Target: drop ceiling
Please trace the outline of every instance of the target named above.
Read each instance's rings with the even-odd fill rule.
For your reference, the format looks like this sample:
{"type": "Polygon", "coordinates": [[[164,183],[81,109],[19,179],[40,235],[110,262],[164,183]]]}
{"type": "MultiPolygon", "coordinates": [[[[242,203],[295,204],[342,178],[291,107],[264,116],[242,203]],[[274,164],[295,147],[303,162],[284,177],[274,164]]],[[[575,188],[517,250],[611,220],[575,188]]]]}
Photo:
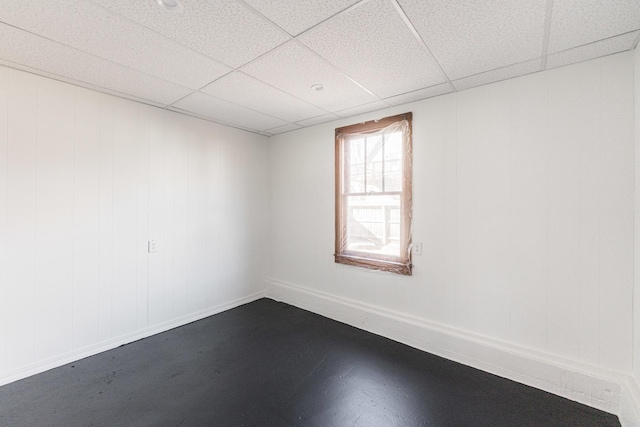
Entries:
{"type": "Polygon", "coordinates": [[[175,13],[160,6],[156,0],[0,0],[0,64],[28,71],[179,112],[266,135],[272,135],[337,119],[632,49],[640,39],[640,0],[289,0],[181,0],[181,11],[175,13]],[[325,90],[312,90],[314,84],[321,84],[325,90]]]}

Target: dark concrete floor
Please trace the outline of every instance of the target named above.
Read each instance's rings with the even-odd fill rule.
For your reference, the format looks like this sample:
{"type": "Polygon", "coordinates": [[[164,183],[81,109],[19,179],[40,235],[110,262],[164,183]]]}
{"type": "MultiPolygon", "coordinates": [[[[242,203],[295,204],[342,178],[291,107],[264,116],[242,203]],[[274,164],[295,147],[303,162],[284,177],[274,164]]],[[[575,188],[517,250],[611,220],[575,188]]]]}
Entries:
{"type": "Polygon", "coordinates": [[[615,416],[412,348],[282,303],[263,299],[214,316],[5,386],[0,388],[0,426],[386,426],[582,426],[620,426],[615,416]]]}

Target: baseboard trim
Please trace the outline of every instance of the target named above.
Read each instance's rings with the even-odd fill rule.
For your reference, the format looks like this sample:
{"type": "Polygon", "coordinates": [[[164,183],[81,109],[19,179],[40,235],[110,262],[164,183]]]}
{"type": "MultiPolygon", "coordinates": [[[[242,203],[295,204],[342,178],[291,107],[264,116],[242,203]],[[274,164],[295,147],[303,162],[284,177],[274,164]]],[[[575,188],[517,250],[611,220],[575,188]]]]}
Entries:
{"type": "Polygon", "coordinates": [[[59,356],[25,366],[18,369],[6,372],[0,375],[0,386],[76,361],[120,346],[191,323],[265,297],[266,293],[262,291],[247,296],[177,318],[139,330],[92,345],[63,354],[59,356]]]}
{"type": "Polygon", "coordinates": [[[619,417],[622,427],[640,427],[640,387],[636,379],[630,376],[624,383],[622,393],[619,417]]]}
{"type": "Polygon", "coordinates": [[[436,355],[576,401],[601,410],[620,416],[623,386],[627,381],[627,376],[614,372],[545,354],[529,349],[484,337],[415,317],[293,284],[273,279],[266,279],[266,296],[388,338],[436,355]]]}

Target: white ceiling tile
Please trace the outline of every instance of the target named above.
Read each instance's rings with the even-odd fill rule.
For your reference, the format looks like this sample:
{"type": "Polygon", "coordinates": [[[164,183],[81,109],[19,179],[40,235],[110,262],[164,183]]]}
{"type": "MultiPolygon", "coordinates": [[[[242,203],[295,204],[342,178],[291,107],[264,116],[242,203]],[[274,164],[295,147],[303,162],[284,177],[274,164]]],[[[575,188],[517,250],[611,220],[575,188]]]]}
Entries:
{"type": "Polygon", "coordinates": [[[469,88],[503,80],[535,72],[540,71],[540,60],[537,59],[504,67],[453,81],[452,83],[457,90],[463,90],[469,88]]]}
{"type": "Polygon", "coordinates": [[[254,77],[291,94],[296,97],[330,112],[359,105],[377,100],[375,96],[367,92],[313,53],[295,41],[291,41],[243,67],[242,71],[254,77]],[[311,86],[318,83],[324,84],[324,91],[314,91],[311,86]]]}
{"type": "Polygon", "coordinates": [[[328,114],[321,116],[310,119],[304,120],[297,122],[300,125],[304,127],[311,126],[336,120],[340,119],[340,117],[334,114],[328,114]]]}
{"type": "Polygon", "coordinates": [[[234,72],[218,80],[201,90],[216,97],[281,119],[290,122],[311,118],[326,113],[326,111],[305,102],[241,72],[234,72]]]}
{"type": "Polygon", "coordinates": [[[303,126],[309,126],[349,116],[539,71],[630,49],[640,36],[640,0],[325,0],[182,0],[183,10],[174,14],[158,6],[155,0],[0,0],[0,64],[162,107],[175,104],[175,111],[268,135],[303,126]],[[325,91],[312,91],[312,84],[324,84],[325,91]],[[449,84],[440,65],[452,80],[449,84]]]}
{"type": "Polygon", "coordinates": [[[553,6],[549,40],[549,53],[553,53],[640,29],[640,0],[553,0],[553,6]]]}
{"type": "Polygon", "coordinates": [[[272,49],[290,38],[285,32],[251,10],[234,0],[195,0],[183,1],[183,11],[179,13],[169,12],[158,5],[155,0],[138,1],[126,0],[92,0],[93,2],[175,40],[225,64],[235,68],[242,65],[272,49]]]}
{"type": "Polygon", "coordinates": [[[289,124],[272,129],[268,129],[266,132],[271,134],[272,135],[280,134],[283,133],[295,130],[302,128],[302,126],[295,124],[289,124]]]}
{"type": "Polygon", "coordinates": [[[0,24],[0,57],[7,61],[68,78],[157,103],[166,105],[188,94],[192,90],[180,86],[85,53],[75,49],[15,28],[11,26],[0,24]]]}
{"type": "Polygon", "coordinates": [[[388,106],[390,105],[383,101],[378,101],[366,104],[339,111],[335,113],[341,117],[350,117],[361,114],[382,109],[390,107],[388,106]]]}
{"type": "Polygon", "coordinates": [[[444,94],[452,92],[453,90],[452,86],[448,83],[445,83],[399,95],[385,99],[386,102],[392,105],[399,105],[419,100],[444,94]]]}
{"type": "Polygon", "coordinates": [[[469,0],[461,1],[439,0],[398,0],[402,8],[449,78],[453,80],[536,58],[542,56],[546,7],[547,0],[469,0]]]}
{"type": "Polygon", "coordinates": [[[55,1],[27,1],[9,2],[0,9],[0,21],[92,54],[192,89],[197,89],[230,71],[230,68],[139,25],[112,13],[88,1],[65,0],[55,1]]]}
{"type": "Polygon", "coordinates": [[[288,124],[285,121],[239,106],[200,92],[196,92],[175,103],[172,107],[191,112],[210,119],[241,127],[247,129],[258,131],[263,131],[288,124]]]}
{"type": "Polygon", "coordinates": [[[571,64],[631,49],[636,39],[640,33],[640,31],[638,31],[603,40],[560,52],[547,56],[547,69],[549,69],[571,64]]]}
{"type": "Polygon", "coordinates": [[[415,37],[389,0],[374,0],[329,20],[299,37],[301,41],[356,81],[380,97],[387,97],[441,83],[446,81],[437,65],[429,53],[415,37]]]}
{"type": "Polygon", "coordinates": [[[292,35],[296,35],[308,29],[356,3],[361,0],[326,0],[320,1],[302,0],[281,0],[277,1],[269,0],[244,0],[244,1],[292,35]]]}

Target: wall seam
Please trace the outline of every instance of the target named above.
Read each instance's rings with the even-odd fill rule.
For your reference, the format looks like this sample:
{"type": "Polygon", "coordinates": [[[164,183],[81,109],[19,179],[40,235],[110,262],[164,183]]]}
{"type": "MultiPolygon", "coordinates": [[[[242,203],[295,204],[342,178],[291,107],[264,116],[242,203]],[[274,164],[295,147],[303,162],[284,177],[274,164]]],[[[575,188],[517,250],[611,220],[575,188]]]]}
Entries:
{"type": "MultiPolygon", "coordinates": [[[[7,70],[6,77],[6,82],[7,92],[5,93],[6,111],[6,121],[7,125],[5,131],[6,133],[5,160],[6,165],[5,170],[5,236],[8,231],[8,215],[9,211],[8,194],[8,180],[9,176],[8,172],[9,166],[9,93],[9,78],[10,74],[7,70]]],[[[4,286],[2,295],[4,319],[3,326],[4,329],[3,334],[5,341],[3,348],[3,364],[2,369],[5,370],[7,365],[7,352],[6,337],[8,317],[6,313],[7,297],[7,284],[8,248],[7,239],[5,239],[4,262],[5,268],[3,272],[5,286],[4,286]]]]}
{"type": "MultiPolygon", "coordinates": [[[[634,118],[633,127],[634,178],[633,183],[634,205],[633,229],[634,243],[632,249],[634,267],[632,271],[632,296],[631,300],[632,308],[632,316],[631,329],[632,335],[631,358],[631,378],[636,381],[637,358],[636,339],[637,330],[636,321],[638,317],[636,299],[637,295],[636,282],[638,277],[636,264],[637,250],[637,237],[638,225],[636,220],[637,212],[637,200],[639,200],[637,181],[638,179],[638,166],[637,162],[638,156],[638,142],[640,138],[638,125],[639,121],[637,117],[638,110],[638,77],[637,62],[636,58],[640,52],[637,47],[635,42],[632,51],[632,70],[633,74],[632,85],[633,94],[632,117],[634,118]]],[[[636,42],[640,39],[640,33],[636,40],[636,42]]]]}
{"type": "Polygon", "coordinates": [[[38,253],[37,249],[38,235],[37,231],[38,205],[37,199],[38,183],[38,140],[39,136],[38,131],[38,115],[39,93],[39,78],[36,79],[36,101],[34,118],[35,116],[35,134],[34,171],[34,220],[34,263],[33,267],[34,273],[32,292],[33,324],[33,338],[32,357],[35,362],[36,356],[36,302],[37,266],[37,257],[38,253]]]}
{"type": "Polygon", "coordinates": [[[635,304],[635,298],[636,294],[635,289],[636,270],[635,263],[636,263],[635,258],[636,252],[635,248],[636,244],[636,223],[635,219],[636,211],[636,178],[637,174],[636,169],[636,130],[635,107],[636,103],[635,90],[635,58],[633,54],[634,49],[633,46],[631,50],[632,80],[632,87],[633,101],[632,105],[633,131],[633,198],[633,209],[632,234],[633,238],[632,253],[633,266],[632,273],[631,302],[631,376],[634,377],[635,367],[635,304]]]}
{"type": "Polygon", "coordinates": [[[98,211],[97,250],[97,269],[98,303],[97,307],[98,311],[98,324],[97,322],[98,329],[97,333],[98,339],[100,343],[101,319],[101,261],[102,235],[101,231],[102,225],[102,202],[101,198],[102,194],[102,96],[101,93],[98,97],[98,122],[97,159],[97,170],[98,178],[97,182],[98,200],[97,207],[98,211]]]}
{"type": "Polygon", "coordinates": [[[76,153],[77,135],[76,112],[77,90],[74,86],[73,95],[74,106],[73,113],[73,144],[72,167],[72,230],[72,235],[71,244],[72,248],[71,255],[71,348],[75,349],[75,329],[74,325],[75,309],[75,301],[74,297],[75,291],[75,267],[76,227],[76,221],[75,216],[76,212],[76,208],[75,204],[76,200],[76,185],[76,153]]]}
{"type": "Polygon", "coordinates": [[[599,102],[598,109],[598,189],[597,193],[598,195],[598,320],[598,366],[602,366],[602,351],[601,347],[602,321],[602,290],[601,267],[602,260],[601,257],[602,231],[602,199],[601,195],[602,189],[602,169],[601,165],[602,153],[602,71],[602,62],[598,59],[598,98],[599,102]]]}
{"type": "MultiPolygon", "coordinates": [[[[151,200],[150,202],[151,192],[151,163],[150,158],[151,148],[151,109],[148,113],[147,130],[147,202],[147,245],[151,238],[150,234],[151,200]]],[[[147,256],[146,295],[146,326],[149,327],[149,300],[150,278],[150,265],[151,257],[147,246],[147,256]]]]}
{"type": "Polygon", "coordinates": [[[545,251],[544,274],[544,317],[545,321],[544,330],[544,349],[547,353],[549,350],[549,268],[550,260],[549,256],[550,240],[549,236],[550,230],[550,218],[549,214],[550,206],[550,199],[549,190],[550,186],[549,173],[550,154],[549,145],[550,129],[549,125],[550,113],[550,97],[549,90],[550,82],[546,75],[544,80],[545,86],[545,122],[544,126],[545,136],[545,143],[543,147],[544,153],[544,174],[545,178],[544,183],[544,201],[545,205],[544,214],[544,237],[545,241],[544,245],[545,251]]]}
{"type": "Polygon", "coordinates": [[[110,276],[109,293],[110,300],[109,337],[113,338],[113,288],[114,266],[114,220],[114,189],[113,183],[114,179],[115,147],[114,140],[115,142],[115,112],[116,104],[111,100],[110,104],[111,120],[112,124],[111,128],[110,143],[111,152],[110,173],[111,173],[110,180],[110,188],[111,210],[110,215],[111,219],[110,224],[110,249],[111,253],[110,260],[110,266],[111,272],[110,276]]]}
{"type": "Polygon", "coordinates": [[[139,315],[139,264],[140,260],[139,253],[140,252],[139,245],[139,231],[140,209],[140,164],[139,160],[140,138],[140,107],[137,103],[135,106],[136,116],[136,130],[135,143],[136,163],[135,167],[136,171],[136,180],[135,184],[136,194],[136,204],[135,227],[135,234],[134,232],[135,240],[135,290],[135,321],[136,329],[138,329],[139,315]]]}

